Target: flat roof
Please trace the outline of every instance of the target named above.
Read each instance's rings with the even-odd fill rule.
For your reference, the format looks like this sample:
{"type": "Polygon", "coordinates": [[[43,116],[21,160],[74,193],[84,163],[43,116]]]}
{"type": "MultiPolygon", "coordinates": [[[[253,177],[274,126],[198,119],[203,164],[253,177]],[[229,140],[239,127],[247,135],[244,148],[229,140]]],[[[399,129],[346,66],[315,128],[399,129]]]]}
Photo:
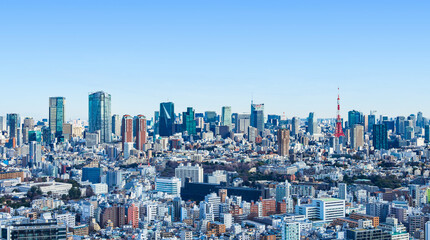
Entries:
{"type": "Polygon", "coordinates": [[[325,202],[342,201],[342,199],[332,198],[319,198],[321,199],[317,199],[325,202]]]}

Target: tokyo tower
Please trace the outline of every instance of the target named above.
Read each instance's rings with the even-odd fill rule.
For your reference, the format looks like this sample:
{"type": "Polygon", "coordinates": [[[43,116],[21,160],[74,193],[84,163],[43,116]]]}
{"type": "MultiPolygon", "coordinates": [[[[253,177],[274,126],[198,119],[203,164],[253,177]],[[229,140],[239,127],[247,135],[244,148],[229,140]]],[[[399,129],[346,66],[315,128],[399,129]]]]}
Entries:
{"type": "Polygon", "coordinates": [[[335,134],[334,134],[336,138],[339,138],[341,136],[345,136],[343,132],[342,123],[340,115],[340,102],[339,91],[339,87],[338,89],[337,107],[337,116],[336,123],[335,134]]]}

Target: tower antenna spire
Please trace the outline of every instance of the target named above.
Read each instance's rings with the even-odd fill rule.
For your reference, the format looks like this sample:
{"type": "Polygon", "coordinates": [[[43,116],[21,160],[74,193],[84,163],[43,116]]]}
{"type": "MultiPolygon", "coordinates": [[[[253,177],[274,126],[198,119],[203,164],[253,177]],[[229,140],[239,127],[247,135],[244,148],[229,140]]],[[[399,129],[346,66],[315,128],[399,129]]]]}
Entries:
{"type": "Polygon", "coordinates": [[[342,123],[340,115],[340,99],[339,88],[338,86],[338,90],[337,107],[337,116],[336,123],[335,134],[334,134],[336,138],[338,138],[342,136],[345,136],[343,132],[342,123]]]}

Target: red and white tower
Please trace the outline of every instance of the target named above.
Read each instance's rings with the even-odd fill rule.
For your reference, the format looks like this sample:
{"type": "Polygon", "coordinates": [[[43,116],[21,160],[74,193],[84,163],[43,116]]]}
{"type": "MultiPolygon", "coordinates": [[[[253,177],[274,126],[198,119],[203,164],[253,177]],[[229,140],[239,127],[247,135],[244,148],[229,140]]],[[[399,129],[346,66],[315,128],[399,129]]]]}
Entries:
{"type": "Polygon", "coordinates": [[[336,123],[335,134],[334,134],[336,138],[339,138],[341,136],[345,136],[343,132],[342,123],[340,115],[340,104],[339,87],[338,90],[337,107],[337,118],[336,123]]]}

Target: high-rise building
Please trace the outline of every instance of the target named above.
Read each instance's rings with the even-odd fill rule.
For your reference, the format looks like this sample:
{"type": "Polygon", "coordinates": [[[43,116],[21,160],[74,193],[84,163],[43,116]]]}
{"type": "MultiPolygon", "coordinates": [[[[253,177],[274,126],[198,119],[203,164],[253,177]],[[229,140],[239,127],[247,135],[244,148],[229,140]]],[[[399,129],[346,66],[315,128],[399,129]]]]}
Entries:
{"type": "Polygon", "coordinates": [[[212,193],[205,196],[205,202],[210,205],[212,206],[212,208],[213,214],[215,219],[219,219],[220,215],[220,211],[219,207],[221,203],[221,200],[219,196],[215,193],[212,193]]]}
{"type": "Polygon", "coordinates": [[[283,222],[282,225],[282,240],[300,240],[300,223],[298,222],[283,222]]]}
{"type": "Polygon", "coordinates": [[[390,205],[387,203],[381,203],[377,202],[379,203],[370,203],[366,204],[366,214],[369,215],[379,217],[379,218],[381,222],[385,222],[387,217],[389,214],[390,205]]]}
{"type": "Polygon", "coordinates": [[[103,143],[107,142],[111,142],[112,129],[112,125],[111,120],[112,122],[111,109],[111,95],[102,91],[89,94],[89,131],[92,132],[100,131],[100,142],[103,143]]]}
{"type": "Polygon", "coordinates": [[[430,221],[427,221],[425,224],[425,232],[424,230],[425,236],[425,240],[430,240],[430,221]]]}
{"type": "Polygon", "coordinates": [[[427,143],[430,142],[430,125],[425,125],[425,140],[427,143]]]}
{"type": "Polygon", "coordinates": [[[188,107],[186,112],[183,112],[183,119],[182,128],[185,133],[185,130],[188,134],[189,135],[196,135],[196,128],[195,113],[194,109],[192,107],[188,107]]]}
{"type": "Polygon", "coordinates": [[[186,165],[180,164],[175,170],[175,177],[180,178],[182,182],[183,187],[187,179],[191,180],[191,182],[198,183],[204,182],[203,181],[203,168],[197,164],[193,167],[190,162],[186,165]]]}
{"type": "Polygon", "coordinates": [[[317,133],[317,122],[315,120],[314,112],[310,112],[307,120],[308,128],[308,133],[311,135],[315,135],[313,134],[317,133]]]}
{"type": "Polygon", "coordinates": [[[160,103],[160,107],[159,126],[159,132],[160,136],[166,136],[164,137],[172,136],[174,133],[174,127],[175,118],[174,107],[174,103],[172,102],[162,102],[164,103],[160,103]]]}
{"type": "Polygon", "coordinates": [[[375,149],[388,149],[388,139],[387,126],[384,124],[375,124],[373,127],[373,145],[375,149]]]}
{"type": "Polygon", "coordinates": [[[364,144],[364,129],[363,125],[358,124],[354,124],[356,125],[352,126],[351,133],[351,146],[352,148],[357,150],[358,148],[363,146],[364,144]]]}
{"type": "Polygon", "coordinates": [[[253,127],[257,128],[259,134],[261,134],[264,129],[264,104],[253,104],[252,102],[251,106],[250,125],[253,127]]]}
{"type": "Polygon", "coordinates": [[[398,116],[396,119],[396,133],[399,135],[404,135],[405,133],[405,117],[403,116],[398,116]]]}
{"type": "Polygon", "coordinates": [[[83,168],[82,169],[82,181],[87,181],[87,180],[92,183],[100,183],[101,181],[102,170],[101,168],[93,167],[85,167],[83,168]]]}
{"type": "Polygon", "coordinates": [[[54,135],[56,137],[60,137],[63,133],[63,125],[65,121],[65,98],[63,97],[50,97],[49,100],[49,127],[51,131],[54,135]]]}
{"type": "Polygon", "coordinates": [[[128,207],[127,212],[127,220],[128,224],[129,224],[134,228],[138,228],[139,226],[139,207],[138,207],[133,204],[132,204],[128,207]]]}
{"type": "Polygon", "coordinates": [[[42,154],[41,145],[39,142],[33,141],[29,143],[29,155],[28,164],[30,168],[38,168],[42,161],[42,154]]]}
{"type": "Polygon", "coordinates": [[[173,178],[157,178],[156,181],[156,189],[157,191],[167,193],[167,194],[180,196],[181,190],[181,179],[176,177],[171,177],[173,178]]]}
{"type": "MultiPolygon", "coordinates": [[[[353,110],[348,112],[348,124],[349,128],[353,128],[354,125],[359,124],[363,125],[364,127],[364,118],[363,113],[360,112],[355,110],[353,110]]],[[[368,124],[370,123],[369,118],[368,116],[368,124]]]]}
{"type": "Polygon", "coordinates": [[[0,116],[0,133],[7,130],[6,122],[6,118],[4,116],[0,116]]]}
{"type": "Polygon", "coordinates": [[[246,133],[250,124],[250,114],[237,114],[236,123],[235,122],[236,133],[246,133]]]}
{"type": "Polygon", "coordinates": [[[122,127],[121,131],[122,139],[122,146],[123,150],[124,150],[126,143],[132,143],[133,141],[133,118],[129,115],[124,115],[122,119],[122,127]]]}
{"type": "Polygon", "coordinates": [[[293,117],[292,120],[292,135],[295,136],[299,133],[300,121],[301,120],[297,117],[293,117]]]}
{"type": "Polygon", "coordinates": [[[290,131],[287,129],[279,129],[277,132],[278,151],[278,154],[281,156],[288,156],[289,154],[289,145],[290,131]]]}
{"type": "Polygon", "coordinates": [[[339,191],[338,194],[338,198],[343,200],[347,200],[347,184],[345,183],[339,183],[338,186],[339,191]]]}
{"type": "Polygon", "coordinates": [[[112,116],[112,131],[113,135],[117,136],[117,137],[121,136],[121,117],[117,114],[116,114],[112,116]]]}
{"type": "Polygon", "coordinates": [[[373,114],[371,114],[367,116],[368,120],[367,119],[368,125],[368,131],[372,131],[373,129],[373,125],[376,124],[376,116],[373,114]]]}
{"type": "Polygon", "coordinates": [[[230,129],[232,124],[231,111],[231,106],[223,106],[222,109],[222,114],[221,125],[230,127],[230,129]]]}
{"type": "Polygon", "coordinates": [[[146,117],[143,115],[139,115],[135,117],[135,133],[136,149],[143,151],[144,150],[144,146],[146,143],[146,138],[147,126],[146,117]]]}
{"type": "Polygon", "coordinates": [[[412,126],[409,126],[405,127],[405,139],[408,140],[412,140],[415,136],[414,128],[412,126]]]}
{"type": "MultiPolygon", "coordinates": [[[[181,218],[182,200],[180,196],[177,196],[173,198],[173,207],[172,216],[175,222],[176,221],[180,221],[181,219],[181,218]]],[[[181,185],[179,184],[178,184],[179,186],[181,185]]]]}
{"type": "Polygon", "coordinates": [[[106,182],[110,188],[114,188],[116,187],[120,188],[122,185],[122,180],[123,182],[122,176],[122,172],[120,171],[108,171],[106,174],[106,182]]]}
{"type": "Polygon", "coordinates": [[[277,184],[276,187],[276,202],[281,202],[285,199],[289,199],[291,196],[291,184],[287,181],[285,181],[285,182],[277,184]]]}
{"type": "Polygon", "coordinates": [[[11,114],[7,114],[7,126],[9,134],[9,138],[17,138],[19,129],[20,129],[21,121],[19,114],[13,113],[9,113],[11,114]]]}
{"type": "Polygon", "coordinates": [[[205,121],[206,123],[215,124],[217,120],[217,115],[215,111],[206,111],[205,114],[205,121]]]}

